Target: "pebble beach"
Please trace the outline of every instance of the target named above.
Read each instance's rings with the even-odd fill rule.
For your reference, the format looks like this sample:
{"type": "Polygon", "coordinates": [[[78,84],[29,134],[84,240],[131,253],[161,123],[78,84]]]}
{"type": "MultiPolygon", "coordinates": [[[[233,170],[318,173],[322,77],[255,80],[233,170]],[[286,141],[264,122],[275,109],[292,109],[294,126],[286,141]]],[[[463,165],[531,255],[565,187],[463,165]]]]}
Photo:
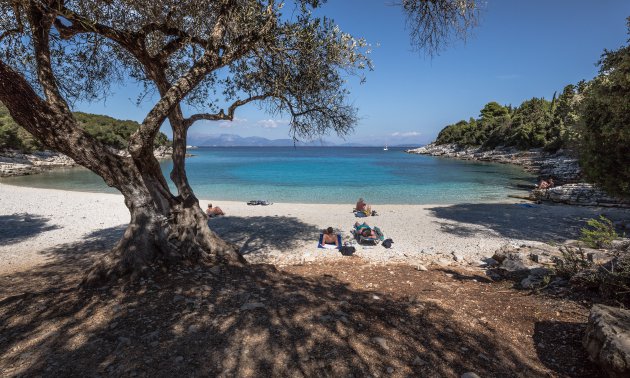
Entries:
{"type": "MultiPolygon", "coordinates": [[[[578,237],[580,227],[585,221],[602,213],[613,219],[627,218],[627,210],[555,205],[536,205],[511,201],[444,205],[403,205],[371,204],[379,216],[356,219],[352,211],[353,204],[317,204],[277,203],[267,206],[251,206],[243,202],[213,201],[213,205],[222,207],[227,216],[209,219],[209,227],[226,239],[239,245],[244,256],[251,263],[268,263],[280,266],[300,264],[320,260],[332,260],[344,258],[338,251],[317,248],[317,240],[322,229],[331,226],[342,235],[343,242],[352,242],[352,226],[357,221],[378,227],[395,242],[390,250],[380,245],[370,246],[356,245],[355,255],[371,263],[380,264],[394,263],[480,266],[499,248],[507,244],[517,245],[561,242],[578,237]]],[[[22,187],[0,184],[0,254],[3,262],[0,266],[0,273],[24,270],[53,259],[65,249],[81,246],[96,250],[105,250],[113,245],[122,234],[130,216],[120,195],[22,187]]],[[[209,199],[201,199],[202,208],[208,205],[209,199]]]]}

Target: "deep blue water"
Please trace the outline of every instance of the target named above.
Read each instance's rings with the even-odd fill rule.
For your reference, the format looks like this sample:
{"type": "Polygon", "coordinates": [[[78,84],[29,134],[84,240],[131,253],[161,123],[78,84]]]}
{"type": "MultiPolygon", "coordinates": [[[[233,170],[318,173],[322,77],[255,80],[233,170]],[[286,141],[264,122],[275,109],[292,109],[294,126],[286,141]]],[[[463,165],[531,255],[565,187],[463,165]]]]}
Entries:
{"type": "MultiPolygon", "coordinates": [[[[198,197],[202,199],[244,201],[254,199],[264,199],[274,202],[337,203],[355,203],[358,197],[364,197],[369,203],[412,204],[478,202],[505,198],[509,194],[517,191],[516,184],[534,183],[534,177],[517,167],[490,163],[471,162],[408,154],[401,148],[390,148],[388,152],[380,148],[300,147],[209,147],[190,150],[195,156],[188,158],[186,167],[190,182],[198,197]]],[[[51,171],[38,175],[2,179],[7,184],[86,191],[113,192],[99,177],[82,168],[74,168],[51,171]]],[[[172,165],[171,161],[164,161],[161,166],[167,178],[172,165]]]]}

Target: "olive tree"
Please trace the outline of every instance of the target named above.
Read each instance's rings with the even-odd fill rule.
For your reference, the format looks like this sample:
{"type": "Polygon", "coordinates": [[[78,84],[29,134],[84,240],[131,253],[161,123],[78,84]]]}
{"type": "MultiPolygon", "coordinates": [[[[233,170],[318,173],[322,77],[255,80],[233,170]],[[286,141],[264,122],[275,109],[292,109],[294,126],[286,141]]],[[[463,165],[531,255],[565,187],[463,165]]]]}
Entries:
{"type": "MultiPolygon", "coordinates": [[[[307,138],[332,132],[343,136],[350,132],[357,119],[355,108],[348,104],[345,77],[371,68],[366,42],[345,33],[329,18],[313,16],[322,1],[296,0],[288,4],[267,0],[35,0],[0,0],[0,102],[5,104],[13,118],[47,147],[62,152],[100,176],[110,186],[120,191],[130,212],[130,222],[121,240],[87,275],[87,283],[125,274],[139,275],[147,273],[160,264],[173,264],[181,261],[243,263],[237,247],[224,241],[212,231],[187,179],[185,163],[187,131],[198,120],[232,120],[239,107],[254,102],[271,113],[281,113],[290,115],[290,132],[294,138],[307,138]],[[102,100],[114,82],[126,84],[131,80],[158,98],[128,142],[127,153],[122,156],[86,133],[71,112],[73,101],[102,100]],[[154,139],[166,120],[173,131],[173,168],[169,176],[177,190],[172,193],[153,153],[154,139]],[[199,113],[184,114],[183,103],[199,113]]],[[[413,41],[420,47],[435,52],[439,41],[448,39],[451,26],[459,33],[475,15],[476,8],[473,0],[407,0],[400,4],[407,15],[413,41]]]]}

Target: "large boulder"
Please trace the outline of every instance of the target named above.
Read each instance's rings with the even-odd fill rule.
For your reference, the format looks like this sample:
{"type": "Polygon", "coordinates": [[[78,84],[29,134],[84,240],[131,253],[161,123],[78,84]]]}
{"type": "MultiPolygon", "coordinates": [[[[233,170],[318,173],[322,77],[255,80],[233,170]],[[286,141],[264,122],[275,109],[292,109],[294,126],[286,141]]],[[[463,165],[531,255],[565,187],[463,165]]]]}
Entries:
{"type": "Polygon", "coordinates": [[[583,340],[583,344],[587,351],[591,360],[596,363],[611,377],[630,377],[630,311],[614,307],[599,305],[594,305],[591,310],[589,317],[588,326],[583,340]]]}

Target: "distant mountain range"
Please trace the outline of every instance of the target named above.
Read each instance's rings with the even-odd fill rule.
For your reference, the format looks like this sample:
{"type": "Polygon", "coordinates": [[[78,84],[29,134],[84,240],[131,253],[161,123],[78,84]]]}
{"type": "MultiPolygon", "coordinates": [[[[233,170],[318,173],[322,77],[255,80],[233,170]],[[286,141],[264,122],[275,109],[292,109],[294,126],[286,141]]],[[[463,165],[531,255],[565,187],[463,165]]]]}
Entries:
{"type": "MultiPolygon", "coordinates": [[[[350,143],[336,144],[325,140],[321,140],[306,142],[295,142],[291,139],[276,139],[272,140],[261,137],[243,137],[233,134],[208,135],[206,134],[190,134],[187,141],[189,145],[200,146],[223,147],[273,147],[300,146],[333,147],[331,146],[344,147],[357,147],[380,146],[375,144],[371,145],[356,143],[350,143]]],[[[417,145],[390,145],[390,147],[420,147],[417,145]]]]}

